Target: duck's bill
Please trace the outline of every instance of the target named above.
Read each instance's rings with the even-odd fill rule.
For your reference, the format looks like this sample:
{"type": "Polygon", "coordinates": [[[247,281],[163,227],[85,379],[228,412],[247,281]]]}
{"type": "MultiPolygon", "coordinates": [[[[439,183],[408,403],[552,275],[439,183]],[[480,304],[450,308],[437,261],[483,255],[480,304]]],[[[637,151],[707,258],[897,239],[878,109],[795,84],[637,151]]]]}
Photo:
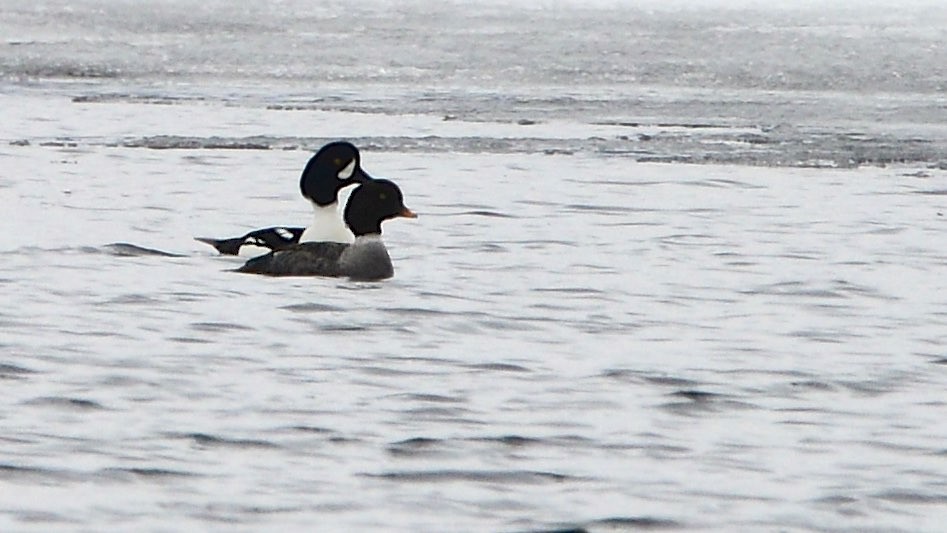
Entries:
{"type": "Polygon", "coordinates": [[[409,218],[416,218],[419,216],[411,210],[405,207],[399,214],[400,217],[409,218]]]}

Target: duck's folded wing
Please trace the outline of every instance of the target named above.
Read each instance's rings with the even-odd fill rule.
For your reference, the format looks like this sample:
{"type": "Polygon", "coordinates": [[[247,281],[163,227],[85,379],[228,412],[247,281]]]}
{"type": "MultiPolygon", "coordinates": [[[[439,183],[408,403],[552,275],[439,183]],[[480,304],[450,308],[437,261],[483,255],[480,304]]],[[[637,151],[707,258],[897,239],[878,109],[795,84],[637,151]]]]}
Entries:
{"type": "Polygon", "coordinates": [[[324,242],[308,242],[299,244],[258,257],[249,260],[236,271],[240,272],[260,274],[274,276],[323,276],[336,277],[342,275],[339,265],[339,259],[343,251],[348,245],[340,243],[324,242]]]}
{"type": "Polygon", "coordinates": [[[222,239],[195,237],[199,241],[211,245],[222,254],[229,255],[239,255],[240,248],[245,245],[258,246],[278,251],[297,244],[305,228],[277,226],[252,231],[241,237],[222,239]]]}

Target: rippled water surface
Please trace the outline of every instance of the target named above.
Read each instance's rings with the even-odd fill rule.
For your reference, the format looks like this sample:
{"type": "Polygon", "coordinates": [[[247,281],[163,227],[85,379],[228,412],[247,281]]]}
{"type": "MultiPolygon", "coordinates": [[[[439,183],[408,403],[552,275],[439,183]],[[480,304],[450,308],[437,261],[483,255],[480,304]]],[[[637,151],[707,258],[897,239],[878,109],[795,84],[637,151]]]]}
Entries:
{"type": "Polygon", "coordinates": [[[0,128],[0,295],[0,531],[564,531],[715,530],[938,531],[947,517],[947,247],[944,68],[928,50],[942,45],[944,9],[865,12],[843,24],[819,11],[632,7],[619,3],[549,5],[545,8],[371,3],[348,12],[334,3],[303,16],[293,1],[244,10],[213,3],[1,3],[0,128]],[[397,274],[381,284],[314,278],[263,278],[231,272],[242,260],[218,256],[192,236],[229,237],[260,226],[306,223],[309,209],[298,193],[298,175],[314,149],[336,137],[357,142],[367,172],[397,180],[418,219],[388,221],[384,233],[397,274]],[[836,54],[835,38],[867,57],[885,49],[901,74],[836,54]],[[794,70],[793,45],[807,53],[812,70],[794,70]],[[736,52],[716,59],[700,54],[709,42],[736,52]],[[325,52],[319,61],[301,62],[309,49],[325,52]],[[547,61],[521,62],[517,49],[547,61]],[[768,46],[741,47],[746,37],[768,46]]]}

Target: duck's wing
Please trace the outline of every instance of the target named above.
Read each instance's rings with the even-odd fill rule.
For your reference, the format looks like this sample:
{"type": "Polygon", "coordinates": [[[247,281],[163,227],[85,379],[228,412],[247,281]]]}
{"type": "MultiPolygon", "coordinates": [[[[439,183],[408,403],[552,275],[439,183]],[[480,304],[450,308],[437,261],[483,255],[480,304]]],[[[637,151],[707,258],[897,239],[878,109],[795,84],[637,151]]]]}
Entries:
{"type": "Polygon", "coordinates": [[[251,273],[274,276],[321,276],[336,277],[342,275],[339,264],[339,259],[348,244],[328,242],[307,242],[294,245],[285,249],[271,252],[265,255],[248,260],[237,272],[251,273]]]}
{"type": "Polygon", "coordinates": [[[296,227],[275,226],[252,231],[240,237],[221,239],[195,237],[195,240],[211,245],[223,255],[238,255],[242,246],[254,246],[274,250],[281,250],[297,244],[305,228],[296,227]]]}

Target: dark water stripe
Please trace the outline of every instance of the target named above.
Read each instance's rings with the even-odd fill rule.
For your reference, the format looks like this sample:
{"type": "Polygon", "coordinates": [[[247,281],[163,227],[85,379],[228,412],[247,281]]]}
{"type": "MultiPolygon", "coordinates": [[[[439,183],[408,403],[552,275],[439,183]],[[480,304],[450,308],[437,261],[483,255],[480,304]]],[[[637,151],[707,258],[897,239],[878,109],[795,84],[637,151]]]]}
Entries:
{"type": "Polygon", "coordinates": [[[725,397],[725,396],[721,394],[708,392],[699,390],[681,390],[671,393],[671,396],[681,397],[692,400],[696,402],[707,402],[716,400],[725,397]]]}
{"type": "Polygon", "coordinates": [[[835,387],[829,383],[816,380],[803,380],[799,381],[794,381],[789,383],[794,389],[799,390],[830,391],[835,390],[835,387]]]}
{"type": "Polygon", "coordinates": [[[561,482],[580,479],[576,477],[551,472],[533,471],[493,471],[471,470],[431,470],[427,471],[400,471],[377,474],[366,473],[361,475],[366,477],[377,478],[395,481],[420,482],[442,482],[465,481],[493,483],[518,483],[533,484],[551,482],[561,482]]]}
{"type": "Polygon", "coordinates": [[[468,409],[460,407],[448,407],[430,406],[424,407],[408,409],[401,411],[402,413],[410,416],[412,420],[426,419],[445,420],[451,419],[468,423],[485,423],[478,420],[464,418],[472,412],[468,409]]]}
{"type": "Polygon", "coordinates": [[[5,479],[46,480],[59,482],[80,480],[82,476],[78,473],[70,471],[59,469],[31,466],[25,466],[6,463],[0,463],[0,479],[5,479]]]}
{"type": "Polygon", "coordinates": [[[24,405],[57,407],[83,411],[100,410],[106,410],[107,408],[98,402],[91,400],[77,398],[61,397],[39,397],[22,402],[24,405]]]}
{"type": "Polygon", "coordinates": [[[395,398],[415,401],[437,403],[450,403],[454,404],[459,403],[464,403],[466,400],[462,398],[428,393],[397,393],[386,397],[391,398],[395,398]]]}
{"type": "Polygon", "coordinates": [[[23,377],[27,375],[37,373],[37,371],[31,369],[8,363],[0,363],[0,377],[14,378],[23,377]]]}
{"type": "Polygon", "coordinates": [[[426,317],[431,316],[458,315],[464,315],[467,313],[440,310],[431,308],[413,307],[380,307],[379,311],[401,315],[426,317]]]}
{"type": "Polygon", "coordinates": [[[337,323],[339,324],[327,324],[318,326],[320,331],[329,332],[340,332],[344,333],[349,332],[361,332],[370,331],[372,328],[368,326],[351,324],[337,323]]]}
{"type": "Polygon", "coordinates": [[[682,523],[674,520],[647,516],[641,517],[614,517],[597,520],[589,523],[591,525],[602,526],[607,528],[620,529],[661,529],[674,528],[676,529],[684,527],[682,523]]]}
{"type": "MultiPolygon", "coordinates": [[[[491,445],[498,445],[513,448],[523,448],[531,446],[542,446],[565,447],[572,449],[579,447],[600,446],[597,442],[587,438],[575,435],[567,435],[547,437],[530,437],[512,434],[506,435],[468,438],[446,439],[423,437],[415,437],[391,443],[388,451],[406,452],[411,451],[429,450],[435,448],[454,445],[467,445],[464,443],[479,443],[491,445]]],[[[634,446],[639,449],[642,446],[634,446]]]]}
{"type": "Polygon", "coordinates": [[[48,511],[30,510],[17,510],[12,512],[18,521],[26,523],[43,523],[80,524],[80,519],[48,511]]]}
{"type": "Polygon", "coordinates": [[[96,303],[96,305],[108,307],[114,305],[135,305],[156,306],[163,303],[160,299],[145,295],[139,294],[124,294],[126,295],[117,296],[101,302],[96,303]]]}
{"type": "Polygon", "coordinates": [[[699,384],[699,382],[689,379],[671,376],[659,375],[652,375],[648,373],[640,371],[628,369],[607,369],[602,374],[603,377],[625,381],[631,381],[636,382],[643,381],[654,384],[675,387],[693,387],[699,384]]]}
{"type": "Polygon", "coordinates": [[[644,516],[640,517],[612,517],[591,521],[581,525],[569,525],[557,526],[550,529],[528,530],[522,533],[590,533],[601,530],[612,531],[634,531],[664,529],[681,529],[685,527],[683,523],[671,519],[644,516]]]}
{"type": "Polygon", "coordinates": [[[734,409],[757,409],[758,406],[744,401],[734,400],[732,396],[692,389],[674,391],[670,396],[689,400],[684,402],[674,401],[659,405],[663,409],[683,416],[697,416],[703,413],[734,409]]]}
{"type": "Polygon", "coordinates": [[[254,329],[252,328],[241,324],[218,322],[196,322],[191,324],[191,328],[199,331],[214,332],[241,331],[249,331],[254,329]]]}
{"type": "Polygon", "coordinates": [[[479,437],[470,440],[488,443],[496,443],[512,447],[524,447],[530,445],[542,444],[551,442],[547,439],[518,436],[520,435],[503,435],[505,436],[489,437],[479,437]]]}
{"type": "Polygon", "coordinates": [[[510,219],[521,218],[517,216],[510,214],[487,210],[472,210],[451,214],[442,214],[445,216],[476,216],[492,218],[506,218],[510,219]]]}
{"type": "Polygon", "coordinates": [[[300,425],[296,425],[294,426],[290,426],[288,429],[295,431],[306,433],[327,434],[331,434],[336,432],[330,429],[316,426],[300,425]]]}
{"type": "Polygon", "coordinates": [[[158,480],[172,478],[179,478],[198,477],[199,473],[159,468],[133,467],[109,467],[98,470],[97,475],[105,478],[128,479],[138,478],[158,480]]]}
{"type": "Polygon", "coordinates": [[[605,294],[605,291],[587,287],[544,287],[531,289],[535,292],[546,293],[556,293],[590,295],[596,295],[605,294]]]}
{"type": "Polygon", "coordinates": [[[198,445],[210,447],[218,447],[259,448],[279,448],[277,444],[266,440],[230,438],[202,433],[185,433],[181,434],[168,434],[172,438],[187,439],[192,440],[198,445]]]}
{"type": "Polygon", "coordinates": [[[306,313],[327,312],[332,312],[345,310],[341,307],[311,302],[309,303],[297,304],[293,304],[280,307],[280,309],[296,312],[306,313]]]}
{"type": "Polygon", "coordinates": [[[463,365],[467,368],[477,370],[524,373],[529,373],[533,371],[526,367],[519,365],[507,363],[479,363],[475,364],[463,365]]]}
{"type": "Polygon", "coordinates": [[[171,257],[186,257],[183,255],[145,247],[129,243],[118,242],[105,245],[103,249],[110,254],[121,257],[139,257],[148,256],[171,257]]]}
{"type": "Polygon", "coordinates": [[[939,493],[923,493],[918,491],[910,490],[893,489],[876,494],[878,498],[896,503],[917,504],[947,504],[947,492],[939,493]]]}
{"type": "Polygon", "coordinates": [[[416,437],[389,444],[385,450],[390,454],[396,456],[409,457],[433,455],[443,451],[443,446],[448,443],[441,439],[428,438],[422,437],[416,437]]]}
{"type": "Polygon", "coordinates": [[[572,527],[566,526],[561,528],[549,529],[529,529],[521,533],[590,533],[589,530],[582,527],[572,527]]]}
{"type": "Polygon", "coordinates": [[[186,344],[209,344],[215,341],[211,339],[193,337],[177,336],[168,337],[168,341],[186,344]]]}
{"type": "MultiPolygon", "coordinates": [[[[43,64],[39,63],[22,63],[17,66],[17,74],[33,78],[115,79],[123,76],[123,69],[112,65],[88,63],[72,60],[60,60],[56,63],[43,64]]],[[[21,42],[17,42],[13,44],[25,45],[33,43],[21,42]]]]}
{"type": "Polygon", "coordinates": [[[415,437],[391,443],[389,446],[396,447],[419,448],[428,447],[436,444],[440,444],[446,442],[445,440],[441,439],[422,437],[415,437]]]}

